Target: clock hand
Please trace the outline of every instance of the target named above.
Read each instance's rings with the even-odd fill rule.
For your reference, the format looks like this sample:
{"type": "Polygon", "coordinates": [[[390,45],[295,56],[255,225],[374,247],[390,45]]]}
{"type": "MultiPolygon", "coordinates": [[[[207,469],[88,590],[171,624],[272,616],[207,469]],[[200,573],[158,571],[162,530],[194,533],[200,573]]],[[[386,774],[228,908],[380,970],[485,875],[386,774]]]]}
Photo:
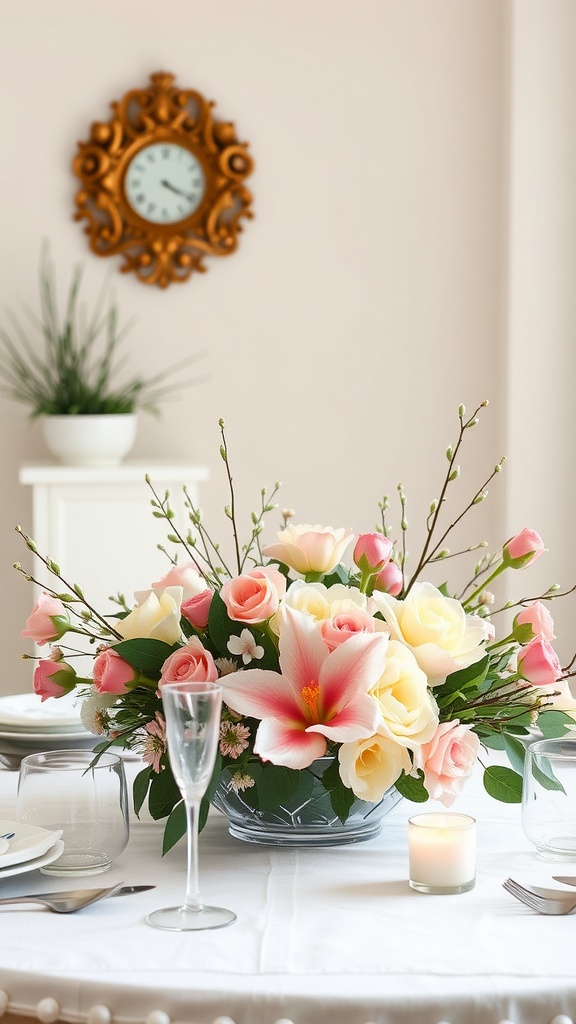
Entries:
{"type": "Polygon", "coordinates": [[[177,194],[182,196],[190,202],[194,202],[196,197],[190,193],[188,193],[183,190],[178,188],[165,179],[161,180],[161,185],[166,188],[177,194]]]}

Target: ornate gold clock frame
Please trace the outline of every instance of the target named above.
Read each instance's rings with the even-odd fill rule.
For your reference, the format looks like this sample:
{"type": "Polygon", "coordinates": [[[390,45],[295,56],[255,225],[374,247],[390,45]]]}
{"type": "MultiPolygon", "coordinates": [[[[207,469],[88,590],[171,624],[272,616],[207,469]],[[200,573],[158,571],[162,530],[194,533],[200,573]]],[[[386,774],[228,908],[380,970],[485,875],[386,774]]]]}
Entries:
{"type": "Polygon", "coordinates": [[[140,281],[165,287],[188,279],[193,271],[205,272],[204,256],[226,256],[236,251],[242,218],[251,218],[251,193],[243,183],[254,167],[245,142],[238,142],[233,124],[215,120],[212,115],[213,103],[194,90],[176,88],[173,74],[159,72],[151,75],[151,87],[128,91],[120,101],[110,103],[115,115],[108,121],[92,123],[89,141],[78,143],[79,149],[72,168],[83,184],[76,196],[75,220],[86,220],[85,230],[92,251],[99,256],[123,255],[122,272],[134,271],[140,281]]]}

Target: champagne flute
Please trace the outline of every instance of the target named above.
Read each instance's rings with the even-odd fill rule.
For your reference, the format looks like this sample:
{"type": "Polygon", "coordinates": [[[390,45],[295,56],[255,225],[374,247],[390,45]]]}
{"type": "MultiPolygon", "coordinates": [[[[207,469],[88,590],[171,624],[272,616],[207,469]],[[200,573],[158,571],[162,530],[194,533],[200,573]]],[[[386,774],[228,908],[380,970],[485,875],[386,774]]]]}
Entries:
{"type": "Polygon", "coordinates": [[[222,699],[222,687],[216,683],[202,682],[163,683],[162,696],[169,758],[174,777],[184,799],[187,819],[187,880],[185,900],[183,906],[160,909],[149,914],[146,919],[151,926],[164,930],[179,931],[212,929],[226,926],[236,921],[236,915],[227,909],[203,905],[200,895],[198,876],[198,818],[201,801],[211,777],[215,761],[219,736],[220,714],[222,699]]]}

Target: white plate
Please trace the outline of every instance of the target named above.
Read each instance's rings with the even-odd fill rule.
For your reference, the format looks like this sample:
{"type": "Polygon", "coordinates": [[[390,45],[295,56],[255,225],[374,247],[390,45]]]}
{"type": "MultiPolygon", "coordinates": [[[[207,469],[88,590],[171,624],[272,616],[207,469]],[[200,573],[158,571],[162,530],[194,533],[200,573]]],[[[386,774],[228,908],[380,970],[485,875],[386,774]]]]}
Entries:
{"type": "Polygon", "coordinates": [[[18,730],[19,731],[12,731],[0,730],[0,739],[12,740],[18,743],[25,743],[29,741],[35,743],[39,741],[45,742],[51,745],[58,743],[60,740],[67,741],[86,738],[88,736],[96,736],[84,729],[83,730],[56,732],[42,732],[18,730]]]}
{"type": "Polygon", "coordinates": [[[76,704],[77,694],[67,695],[60,698],[49,698],[43,702],[36,693],[31,692],[0,697],[0,725],[17,729],[54,729],[66,730],[70,728],[78,729],[81,724],[80,714],[76,704]]]}
{"type": "Polygon", "coordinates": [[[9,840],[9,847],[6,853],[0,855],[0,872],[7,867],[26,862],[44,855],[62,837],[62,830],[52,831],[39,826],[22,822],[6,820],[0,820],[0,836],[14,831],[14,837],[9,840]]]}
{"type": "Polygon", "coordinates": [[[0,880],[8,877],[22,873],[29,872],[50,864],[60,857],[64,849],[64,841],[58,840],[45,854],[39,857],[21,864],[11,866],[0,870],[0,880]]]}

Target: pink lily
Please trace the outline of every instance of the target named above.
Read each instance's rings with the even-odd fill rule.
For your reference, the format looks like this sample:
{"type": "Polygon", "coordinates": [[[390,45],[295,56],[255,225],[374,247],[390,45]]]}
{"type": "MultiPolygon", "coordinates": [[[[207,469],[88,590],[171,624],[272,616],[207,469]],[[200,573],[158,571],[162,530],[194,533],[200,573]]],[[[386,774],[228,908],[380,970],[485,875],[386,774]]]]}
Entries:
{"type": "Polygon", "coordinates": [[[380,721],[380,712],[376,701],[367,693],[384,672],[388,636],[383,633],[353,635],[331,652],[324,642],[319,628],[310,616],[287,607],[282,612],[283,620],[280,636],[280,673],[263,669],[251,669],[229,674],[221,679],[224,700],[231,709],[243,715],[262,719],[257,731],[254,750],[263,760],[298,770],[306,767],[326,752],[327,741],[347,742],[374,735],[380,721]]]}

